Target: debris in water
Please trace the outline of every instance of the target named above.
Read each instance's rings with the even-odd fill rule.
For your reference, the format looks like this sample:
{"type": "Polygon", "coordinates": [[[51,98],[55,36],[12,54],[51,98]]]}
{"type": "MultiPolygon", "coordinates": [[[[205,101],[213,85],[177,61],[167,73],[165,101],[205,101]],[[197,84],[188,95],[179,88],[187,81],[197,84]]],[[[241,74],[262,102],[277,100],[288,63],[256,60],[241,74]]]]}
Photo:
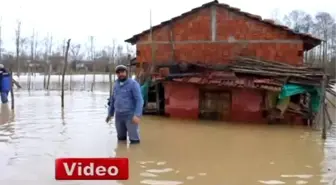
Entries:
{"type": "Polygon", "coordinates": [[[204,176],[208,174],[205,173],[199,173],[200,176],[204,176]]]}
{"type": "Polygon", "coordinates": [[[163,161],[161,162],[157,162],[157,165],[165,165],[167,163],[163,161]]]}
{"type": "Polygon", "coordinates": [[[186,179],[188,180],[192,180],[196,177],[192,176],[187,176],[186,179]]]}
{"type": "Polygon", "coordinates": [[[138,163],[144,165],[142,164],[154,163],[154,161],[139,161],[138,163]]]}
{"type": "Polygon", "coordinates": [[[178,185],[183,184],[183,182],[177,181],[160,180],[159,180],[143,180],[139,183],[143,184],[154,185],[178,185]]]}
{"type": "Polygon", "coordinates": [[[299,180],[295,182],[297,183],[296,184],[300,185],[309,183],[307,181],[299,180]]]}
{"type": "Polygon", "coordinates": [[[155,174],[144,172],[145,173],[141,173],[140,176],[147,177],[157,177],[157,175],[155,174]]]}
{"type": "Polygon", "coordinates": [[[270,163],[271,165],[275,164],[272,160],[270,163]]]}
{"type": "Polygon", "coordinates": [[[285,184],[285,182],[276,180],[272,180],[264,181],[260,180],[259,182],[263,184],[272,185],[285,184]]]}
{"type": "Polygon", "coordinates": [[[146,168],[146,166],[142,165],[139,166],[142,168],[146,168]]]}
{"type": "Polygon", "coordinates": [[[301,175],[281,175],[281,177],[286,178],[301,178],[305,179],[313,177],[313,175],[307,174],[303,174],[301,175]]]}
{"type": "Polygon", "coordinates": [[[305,179],[313,177],[313,175],[295,175],[299,178],[304,178],[305,179]]]}
{"type": "Polygon", "coordinates": [[[152,173],[164,173],[173,171],[173,169],[171,168],[166,168],[164,169],[152,169],[146,170],[147,172],[152,173]]]}

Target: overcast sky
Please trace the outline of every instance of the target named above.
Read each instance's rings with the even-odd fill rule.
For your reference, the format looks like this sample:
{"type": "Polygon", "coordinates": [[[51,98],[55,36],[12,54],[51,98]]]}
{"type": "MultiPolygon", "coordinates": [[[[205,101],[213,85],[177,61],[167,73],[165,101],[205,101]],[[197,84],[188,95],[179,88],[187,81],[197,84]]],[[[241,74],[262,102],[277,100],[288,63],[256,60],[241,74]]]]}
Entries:
{"type": "MultiPolygon", "coordinates": [[[[154,25],[171,18],[209,1],[203,0],[172,0],[168,1],[158,0],[127,0],[125,1],[117,0],[22,0],[0,0],[0,15],[2,18],[2,36],[6,48],[14,48],[15,28],[17,19],[22,20],[22,31],[25,36],[31,35],[34,28],[38,33],[40,38],[45,36],[49,31],[55,37],[59,39],[72,38],[73,42],[84,43],[88,41],[88,36],[93,35],[96,39],[96,44],[100,46],[107,45],[115,38],[121,42],[135,34],[149,28],[149,10],[152,9],[152,20],[154,25]]],[[[225,3],[251,13],[260,15],[264,18],[271,18],[275,9],[281,17],[286,13],[294,9],[300,9],[313,14],[320,11],[325,11],[331,13],[334,17],[336,14],[336,0],[330,0],[309,1],[305,0],[280,0],[275,1],[267,0],[220,0],[221,3],[225,3]]]]}

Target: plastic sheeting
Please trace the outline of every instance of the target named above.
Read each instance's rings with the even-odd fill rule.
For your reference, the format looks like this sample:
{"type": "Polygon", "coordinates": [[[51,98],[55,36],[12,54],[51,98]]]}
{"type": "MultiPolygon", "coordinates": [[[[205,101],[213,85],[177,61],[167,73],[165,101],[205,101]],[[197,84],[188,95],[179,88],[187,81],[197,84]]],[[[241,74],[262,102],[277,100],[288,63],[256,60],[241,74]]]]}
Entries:
{"type": "Polygon", "coordinates": [[[146,80],[146,81],[141,87],[141,91],[143,99],[145,103],[148,101],[148,94],[150,83],[151,80],[146,80]]]}
{"type": "Polygon", "coordinates": [[[306,86],[294,84],[287,84],[283,86],[281,91],[279,95],[279,99],[281,100],[294,95],[301,94],[306,92],[310,93],[311,97],[311,103],[312,109],[314,112],[318,112],[320,107],[321,92],[320,89],[312,86],[306,86]]]}

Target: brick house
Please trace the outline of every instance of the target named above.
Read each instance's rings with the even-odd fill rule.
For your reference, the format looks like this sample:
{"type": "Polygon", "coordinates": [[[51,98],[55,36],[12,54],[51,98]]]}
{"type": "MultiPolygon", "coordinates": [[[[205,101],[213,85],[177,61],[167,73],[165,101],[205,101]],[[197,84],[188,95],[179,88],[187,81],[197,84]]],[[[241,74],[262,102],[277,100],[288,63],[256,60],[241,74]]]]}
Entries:
{"type": "MultiPolygon", "coordinates": [[[[155,43],[155,62],[166,63],[176,61],[201,62],[207,64],[223,64],[227,63],[237,56],[251,56],[265,60],[272,61],[277,61],[295,66],[299,66],[303,65],[304,57],[304,52],[309,50],[320,44],[321,40],[313,37],[309,35],[295,32],[287,27],[275,24],[272,20],[263,19],[259,16],[244,12],[237,8],[222,4],[217,1],[212,1],[153,27],[152,32],[153,41],[151,42],[150,30],[146,30],[124,41],[136,45],[137,51],[137,67],[140,63],[144,66],[152,62],[152,43],[155,43]]],[[[173,117],[199,118],[202,94],[201,87],[194,84],[173,82],[164,82],[165,109],[165,113],[173,117]]],[[[218,94],[214,97],[227,99],[227,104],[230,113],[227,113],[227,120],[243,121],[259,121],[262,117],[259,105],[263,98],[262,91],[244,88],[228,88],[229,95],[218,94]]]]}

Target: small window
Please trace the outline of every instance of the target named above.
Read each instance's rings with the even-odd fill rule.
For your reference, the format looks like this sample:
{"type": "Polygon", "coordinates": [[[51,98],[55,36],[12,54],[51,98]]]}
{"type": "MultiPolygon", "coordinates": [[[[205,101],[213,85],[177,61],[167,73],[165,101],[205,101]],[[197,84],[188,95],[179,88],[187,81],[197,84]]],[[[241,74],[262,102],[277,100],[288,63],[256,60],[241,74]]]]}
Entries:
{"type": "Polygon", "coordinates": [[[302,51],[298,51],[298,56],[302,57],[304,52],[302,51]]]}

